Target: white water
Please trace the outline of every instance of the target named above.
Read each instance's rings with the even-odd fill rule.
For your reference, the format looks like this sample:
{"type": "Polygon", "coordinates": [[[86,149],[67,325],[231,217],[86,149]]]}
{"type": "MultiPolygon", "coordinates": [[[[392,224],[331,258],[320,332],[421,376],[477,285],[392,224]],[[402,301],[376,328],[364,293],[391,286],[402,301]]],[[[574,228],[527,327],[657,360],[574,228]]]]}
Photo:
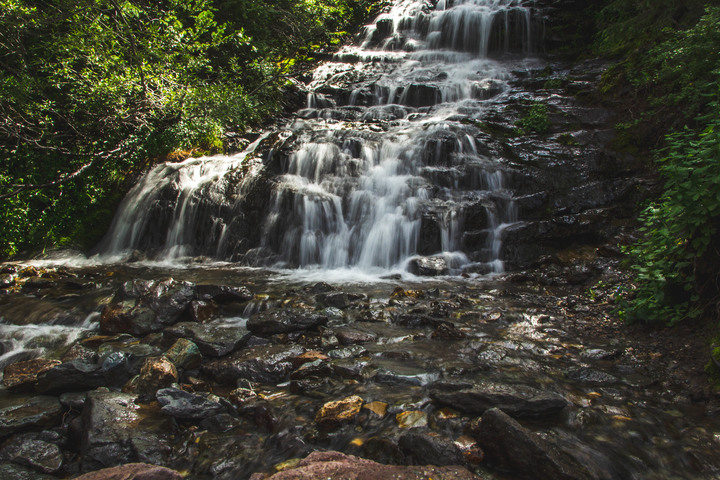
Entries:
{"type": "MultiPolygon", "coordinates": [[[[436,222],[441,233],[432,242],[454,272],[471,262],[465,251],[479,252],[472,261],[485,265],[488,272],[502,272],[502,231],[517,220],[512,194],[495,159],[478,154],[473,126],[461,120],[481,119],[483,113],[506,89],[511,75],[503,62],[488,57],[510,51],[526,54],[534,50],[531,11],[518,0],[440,0],[434,8],[428,1],[399,0],[367,27],[358,46],[345,47],[315,71],[306,107],[284,132],[294,140],[292,151],[282,163],[283,171],[273,179],[268,209],[257,229],[261,233],[260,248],[274,266],[338,272],[364,271],[374,278],[376,273],[403,270],[409,258],[417,254],[428,222],[436,222]],[[463,239],[467,206],[480,201],[486,210],[485,241],[483,245],[467,245],[463,239]],[[453,176],[453,185],[443,185],[453,176]]],[[[244,251],[235,229],[235,219],[245,215],[240,206],[248,185],[263,167],[257,159],[245,172],[236,198],[228,198],[228,177],[240,169],[264,137],[234,157],[209,157],[159,165],[146,175],[126,198],[101,249],[100,260],[115,261],[141,249],[154,260],[171,261],[197,255],[228,261],[235,252],[244,251]],[[150,213],[166,203],[173,213],[160,221],[150,213]]]]}

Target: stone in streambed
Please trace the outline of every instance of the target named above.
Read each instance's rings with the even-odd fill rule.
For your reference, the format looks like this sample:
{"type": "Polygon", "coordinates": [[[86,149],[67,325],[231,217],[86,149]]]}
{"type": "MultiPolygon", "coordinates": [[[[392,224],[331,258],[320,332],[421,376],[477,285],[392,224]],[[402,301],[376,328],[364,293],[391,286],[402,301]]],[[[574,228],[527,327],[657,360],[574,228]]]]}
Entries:
{"type": "Polygon", "coordinates": [[[331,428],[353,420],[360,412],[363,404],[363,399],[358,396],[352,396],[341,400],[326,403],[320,409],[316,415],[315,420],[318,425],[323,428],[331,428]]]}
{"type": "Polygon", "coordinates": [[[328,317],[311,312],[301,311],[296,311],[285,309],[272,309],[257,313],[251,316],[247,323],[247,327],[253,334],[262,335],[267,335],[297,332],[311,329],[326,324],[328,320],[328,317]]]}
{"type": "Polygon", "coordinates": [[[0,451],[0,459],[29,467],[41,472],[50,474],[58,471],[62,467],[64,456],[57,444],[46,441],[40,434],[32,433],[15,436],[0,451]]]}
{"type": "Polygon", "coordinates": [[[335,335],[341,345],[348,346],[358,344],[370,343],[376,341],[377,337],[374,333],[369,332],[358,329],[345,327],[340,329],[335,330],[335,335]]]}
{"type": "Polygon", "coordinates": [[[216,314],[218,310],[218,305],[211,301],[193,300],[190,304],[188,309],[189,315],[192,321],[202,323],[211,320],[216,314]]]}
{"type": "Polygon", "coordinates": [[[133,463],[110,468],[103,469],[88,473],[75,478],[75,480],[183,480],[183,475],[176,471],[168,468],[142,463],[133,463]]]}
{"type": "Polygon", "coordinates": [[[436,404],[447,406],[466,413],[481,414],[487,410],[496,407],[509,414],[516,417],[550,415],[558,412],[568,405],[568,401],[559,394],[543,391],[526,386],[482,381],[477,384],[469,387],[464,385],[458,388],[451,384],[438,383],[433,386],[430,392],[430,396],[436,404]]]}
{"type": "Polygon", "coordinates": [[[428,425],[428,418],[426,413],[421,411],[408,411],[406,412],[402,412],[396,415],[396,422],[400,428],[409,428],[424,427],[428,425]]]}
{"type": "Polygon", "coordinates": [[[243,303],[253,299],[253,294],[245,287],[234,287],[222,285],[197,285],[196,288],[197,293],[195,297],[199,300],[208,302],[211,301],[219,305],[223,305],[231,303],[243,303]]]}
{"type": "Polygon", "coordinates": [[[168,465],[172,451],[170,442],[173,431],[173,420],[162,414],[157,406],[143,406],[136,404],[136,397],[128,394],[111,392],[89,391],[82,415],[83,428],[81,450],[82,459],[81,470],[86,472],[124,464],[128,462],[142,462],[159,465],[168,465]]]}
{"type": "Polygon", "coordinates": [[[35,470],[12,463],[0,463],[0,477],[4,480],[56,480],[58,477],[40,473],[35,470]]]}
{"type": "Polygon", "coordinates": [[[118,387],[126,383],[130,376],[131,365],[126,355],[120,352],[115,352],[106,357],[99,363],[93,365],[82,360],[75,360],[58,365],[40,374],[35,389],[41,393],[60,393],[90,390],[103,386],[118,387]]]}
{"type": "Polygon", "coordinates": [[[249,480],[312,480],[330,478],[337,480],[411,480],[432,478],[434,480],[482,480],[482,478],[461,467],[411,466],[385,465],[369,460],[333,451],[314,452],[298,463],[297,467],[280,472],[268,477],[261,474],[254,474],[249,480]]]}
{"type": "Polygon", "coordinates": [[[18,362],[6,366],[3,372],[3,383],[10,391],[31,390],[37,381],[37,376],[48,370],[62,363],[57,360],[52,360],[39,358],[37,359],[18,362]]]}
{"type": "Polygon", "coordinates": [[[618,379],[612,375],[601,371],[583,367],[578,367],[576,368],[572,368],[565,372],[565,376],[570,379],[579,383],[597,386],[610,385],[618,382],[618,379]]]}
{"type": "Polygon", "coordinates": [[[166,358],[162,357],[146,358],[136,382],[134,382],[135,392],[142,396],[154,396],[158,390],[170,386],[178,381],[178,373],[175,365],[166,358]]]}
{"type": "Polygon", "coordinates": [[[243,346],[247,341],[250,335],[246,329],[240,326],[234,325],[210,324],[204,324],[193,322],[182,322],[164,330],[163,335],[168,338],[174,340],[183,338],[191,341],[196,344],[202,354],[208,356],[217,357],[221,357],[229,354],[243,346]]]}
{"type": "Polygon", "coordinates": [[[414,275],[423,276],[440,276],[449,274],[449,267],[445,258],[440,256],[434,257],[415,257],[410,260],[408,264],[408,271],[414,275]]]}
{"type": "Polygon", "coordinates": [[[245,380],[274,385],[285,381],[293,370],[293,360],[304,352],[301,346],[273,345],[258,345],[240,351],[226,357],[210,361],[201,367],[201,371],[205,374],[224,384],[236,386],[240,380],[245,380]]]}
{"type": "Polygon", "coordinates": [[[422,429],[413,429],[400,437],[398,444],[399,447],[407,459],[412,459],[410,463],[417,464],[421,463],[444,466],[447,465],[460,465],[464,463],[462,454],[456,444],[452,441],[444,437],[434,434],[430,434],[422,429]]]}
{"type": "Polygon", "coordinates": [[[611,480],[624,478],[614,470],[611,462],[597,453],[582,455],[588,449],[581,449],[577,443],[565,451],[552,442],[535,434],[523,427],[515,420],[497,408],[493,408],[483,413],[480,434],[478,440],[486,455],[487,462],[494,467],[530,478],[550,478],[560,480],[587,480],[600,478],[611,480]],[[575,454],[573,450],[583,451],[575,454]]]}
{"type": "Polygon", "coordinates": [[[184,338],[180,338],[162,355],[174,364],[177,369],[182,369],[186,370],[198,368],[202,361],[202,355],[197,345],[193,342],[184,338]]]}
{"type": "Polygon", "coordinates": [[[44,396],[37,396],[32,398],[20,397],[13,398],[11,404],[0,409],[0,438],[22,430],[33,428],[40,428],[54,426],[61,418],[63,411],[62,407],[59,401],[56,397],[44,396]]]}
{"type": "Polygon", "coordinates": [[[195,394],[183,391],[176,388],[165,388],[157,391],[156,397],[161,407],[161,411],[166,414],[177,418],[186,419],[199,419],[208,418],[224,411],[224,406],[217,400],[208,395],[195,394]]]}

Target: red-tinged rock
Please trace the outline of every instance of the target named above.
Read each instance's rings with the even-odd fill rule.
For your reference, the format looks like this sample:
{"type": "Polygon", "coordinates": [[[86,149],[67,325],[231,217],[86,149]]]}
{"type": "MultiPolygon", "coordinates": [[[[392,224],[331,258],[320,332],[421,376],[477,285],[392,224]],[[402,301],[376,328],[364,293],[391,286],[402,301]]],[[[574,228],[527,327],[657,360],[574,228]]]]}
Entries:
{"type": "Polygon", "coordinates": [[[3,383],[8,389],[16,391],[21,390],[31,390],[37,381],[37,376],[42,373],[47,371],[62,363],[60,360],[36,359],[18,362],[7,366],[4,370],[3,377],[3,383]]]}
{"type": "Polygon", "coordinates": [[[100,470],[88,473],[75,478],[75,480],[180,480],[184,477],[177,471],[158,466],[141,463],[133,463],[100,470]]]}
{"type": "Polygon", "coordinates": [[[313,480],[329,478],[336,480],[416,480],[420,479],[447,480],[481,480],[485,478],[474,474],[462,467],[456,466],[441,467],[433,466],[408,466],[386,465],[338,452],[332,451],[328,452],[313,452],[296,466],[267,477],[257,472],[249,480],[313,480]]]}

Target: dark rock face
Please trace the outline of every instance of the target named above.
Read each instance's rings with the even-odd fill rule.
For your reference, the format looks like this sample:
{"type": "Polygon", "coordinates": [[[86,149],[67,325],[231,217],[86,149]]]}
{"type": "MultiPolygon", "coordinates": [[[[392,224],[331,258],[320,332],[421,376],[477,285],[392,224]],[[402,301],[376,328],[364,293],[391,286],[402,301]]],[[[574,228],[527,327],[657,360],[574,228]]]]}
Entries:
{"type": "Polygon", "coordinates": [[[328,323],[328,317],[311,312],[299,312],[277,309],[257,313],[251,316],[247,323],[247,327],[253,334],[264,335],[269,335],[281,333],[288,333],[306,330],[328,323]]]}
{"type": "Polygon", "coordinates": [[[550,392],[544,392],[527,386],[482,382],[477,385],[453,390],[453,385],[436,384],[431,391],[431,396],[436,403],[454,408],[463,412],[481,414],[492,408],[497,408],[508,414],[516,417],[550,415],[558,412],[568,406],[568,402],[560,395],[550,392]]]}
{"type": "Polygon", "coordinates": [[[63,412],[62,406],[56,397],[42,396],[38,396],[27,399],[22,397],[15,399],[10,405],[0,409],[0,438],[19,431],[32,428],[50,427],[58,421],[63,412]]]}
{"type": "Polygon", "coordinates": [[[31,390],[37,380],[37,376],[48,370],[62,363],[58,360],[38,359],[34,359],[8,365],[3,372],[3,383],[8,389],[13,391],[26,390],[31,390]]]}
{"type": "Polygon", "coordinates": [[[243,303],[253,299],[253,294],[245,287],[234,287],[223,285],[197,285],[197,299],[204,301],[212,301],[219,305],[222,305],[232,303],[243,303]]]}
{"type": "Polygon", "coordinates": [[[176,323],[185,312],[196,293],[196,288],[194,284],[187,282],[179,282],[169,279],[161,282],[149,281],[140,281],[128,282],[117,292],[113,304],[107,307],[103,311],[100,322],[103,331],[109,333],[120,333],[127,332],[137,335],[141,335],[162,330],[166,326],[176,323]]]}
{"type": "Polygon", "coordinates": [[[434,256],[436,257],[416,257],[410,260],[407,270],[416,275],[423,276],[434,276],[447,275],[450,271],[447,261],[442,257],[434,256]]]}
{"type": "Polygon", "coordinates": [[[293,369],[293,360],[303,353],[304,349],[298,346],[272,345],[251,347],[224,358],[211,361],[202,366],[202,371],[223,384],[235,385],[238,381],[243,379],[268,384],[276,384],[286,380],[293,369]]]}
{"type": "Polygon", "coordinates": [[[191,340],[203,355],[214,357],[222,357],[240,348],[247,340],[249,336],[248,330],[239,326],[228,326],[220,324],[203,324],[192,322],[182,322],[164,330],[164,334],[167,338],[175,340],[184,339],[191,340]]]}
{"type": "Polygon", "coordinates": [[[176,418],[187,419],[200,419],[207,418],[222,412],[225,408],[217,401],[211,399],[207,396],[189,393],[175,388],[166,388],[157,391],[156,395],[157,399],[161,406],[161,411],[166,414],[176,418]]]}
{"type": "Polygon", "coordinates": [[[576,458],[567,451],[561,449],[556,445],[532,433],[499,409],[492,409],[483,414],[479,442],[487,456],[488,462],[497,468],[532,478],[550,478],[562,480],[616,479],[623,478],[614,469],[611,462],[598,454],[593,458],[586,456],[582,459],[576,458]]]}
{"type": "Polygon", "coordinates": [[[60,448],[54,443],[49,442],[43,439],[41,435],[35,434],[25,434],[14,437],[0,452],[0,459],[11,462],[30,467],[38,471],[49,474],[59,471],[62,466],[64,458],[60,448]]]}
{"type": "Polygon", "coordinates": [[[417,465],[424,464],[439,465],[443,466],[450,465],[461,465],[465,464],[462,454],[456,445],[450,440],[444,437],[428,435],[427,432],[418,429],[418,431],[411,431],[400,437],[398,445],[407,458],[405,459],[411,459],[411,463],[417,465]]]}
{"type": "Polygon", "coordinates": [[[90,364],[80,360],[75,360],[58,365],[40,374],[36,386],[36,390],[41,393],[58,393],[89,390],[102,386],[122,386],[130,377],[130,362],[125,354],[118,352],[109,355],[97,364],[90,364]]]}
{"type": "Polygon", "coordinates": [[[159,465],[167,464],[171,450],[169,437],[173,430],[171,422],[155,408],[138,406],[135,402],[136,397],[127,394],[96,391],[89,393],[82,415],[83,427],[81,450],[82,456],[82,470],[86,472],[124,464],[128,462],[143,462],[159,465]]]}
{"type": "MultiPolygon", "coordinates": [[[[314,480],[322,478],[332,478],[338,480],[416,480],[420,478],[432,478],[436,480],[481,480],[482,478],[461,467],[407,466],[384,465],[371,461],[338,452],[314,452],[304,459],[294,468],[270,476],[267,480],[314,480]]],[[[250,480],[261,480],[265,477],[261,474],[254,474],[250,480]]]]}

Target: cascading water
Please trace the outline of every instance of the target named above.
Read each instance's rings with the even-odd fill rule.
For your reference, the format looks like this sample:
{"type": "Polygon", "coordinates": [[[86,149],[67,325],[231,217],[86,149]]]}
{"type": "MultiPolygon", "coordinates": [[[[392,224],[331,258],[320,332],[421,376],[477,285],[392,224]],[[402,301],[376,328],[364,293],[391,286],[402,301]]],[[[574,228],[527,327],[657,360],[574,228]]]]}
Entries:
{"type": "Polygon", "coordinates": [[[530,8],[517,0],[441,0],[434,6],[428,1],[400,0],[365,28],[358,46],[345,47],[314,72],[306,104],[262,161],[252,156],[260,140],[236,157],[211,157],[155,167],[128,195],[100,251],[116,258],[136,249],[160,259],[199,255],[254,264],[327,269],[354,267],[365,270],[402,268],[415,255],[442,257],[451,271],[470,266],[479,271],[502,271],[502,231],[518,219],[512,192],[506,185],[502,163],[478,144],[478,122],[489,105],[503,95],[512,76],[503,57],[525,55],[533,51],[535,31],[530,8]]]}

